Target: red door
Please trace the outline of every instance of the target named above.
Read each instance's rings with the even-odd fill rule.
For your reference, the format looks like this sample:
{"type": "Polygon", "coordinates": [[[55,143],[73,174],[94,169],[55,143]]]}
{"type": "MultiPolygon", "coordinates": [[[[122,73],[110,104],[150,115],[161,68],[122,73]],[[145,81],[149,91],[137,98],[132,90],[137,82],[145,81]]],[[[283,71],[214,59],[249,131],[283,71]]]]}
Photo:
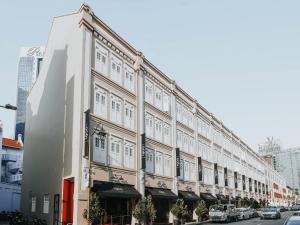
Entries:
{"type": "Polygon", "coordinates": [[[63,225],[67,225],[69,223],[73,223],[73,213],[74,195],[74,182],[68,179],[66,179],[64,180],[63,193],[63,204],[62,217],[62,221],[63,225]]]}

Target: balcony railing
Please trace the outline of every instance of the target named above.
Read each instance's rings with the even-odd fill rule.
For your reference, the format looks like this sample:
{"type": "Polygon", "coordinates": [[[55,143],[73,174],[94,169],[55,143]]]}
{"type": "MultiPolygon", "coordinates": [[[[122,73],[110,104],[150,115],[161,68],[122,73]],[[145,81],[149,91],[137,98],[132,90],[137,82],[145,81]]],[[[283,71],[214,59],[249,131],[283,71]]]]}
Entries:
{"type": "Polygon", "coordinates": [[[8,165],[8,169],[10,173],[17,173],[18,171],[22,171],[22,164],[21,162],[18,162],[14,163],[9,163],[8,165]]]}
{"type": "Polygon", "coordinates": [[[22,179],[22,174],[14,174],[16,175],[12,175],[8,177],[8,182],[11,183],[21,183],[22,179]]]}
{"type": "Polygon", "coordinates": [[[17,156],[10,154],[2,154],[2,161],[11,162],[16,162],[17,160],[17,156]]]}

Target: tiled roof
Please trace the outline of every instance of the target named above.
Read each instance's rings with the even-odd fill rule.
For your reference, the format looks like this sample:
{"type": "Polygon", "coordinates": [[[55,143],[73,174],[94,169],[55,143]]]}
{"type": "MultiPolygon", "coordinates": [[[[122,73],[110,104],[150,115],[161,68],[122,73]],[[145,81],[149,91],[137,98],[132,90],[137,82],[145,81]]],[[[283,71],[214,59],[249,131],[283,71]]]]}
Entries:
{"type": "Polygon", "coordinates": [[[7,138],[2,138],[2,145],[6,147],[8,147],[20,149],[23,147],[22,143],[21,143],[16,140],[11,139],[7,138]]]}

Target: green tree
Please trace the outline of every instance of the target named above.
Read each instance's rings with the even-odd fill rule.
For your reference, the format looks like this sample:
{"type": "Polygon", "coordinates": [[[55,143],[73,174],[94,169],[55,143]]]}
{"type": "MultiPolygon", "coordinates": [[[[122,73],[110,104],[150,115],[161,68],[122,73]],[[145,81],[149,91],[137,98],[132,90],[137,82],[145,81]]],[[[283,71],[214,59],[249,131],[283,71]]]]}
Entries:
{"type": "Polygon", "coordinates": [[[89,212],[86,210],[84,210],[83,217],[89,221],[92,225],[99,224],[101,223],[101,219],[104,212],[104,211],[101,207],[100,197],[98,193],[93,192],[90,194],[89,205],[89,212]]]}
{"type": "Polygon", "coordinates": [[[149,194],[146,198],[146,199],[145,203],[144,203],[140,200],[135,207],[134,212],[133,210],[133,215],[138,221],[140,225],[143,220],[145,218],[146,221],[143,221],[147,224],[152,224],[152,223],[156,218],[156,210],[152,201],[152,199],[150,195],[149,194]]]}
{"type": "Polygon", "coordinates": [[[182,225],[183,223],[183,218],[188,215],[188,212],[187,205],[185,205],[183,199],[178,199],[175,204],[173,204],[172,208],[171,206],[171,211],[173,215],[175,215],[177,219],[181,222],[182,225]]]}
{"type": "Polygon", "coordinates": [[[199,220],[202,221],[203,217],[208,211],[208,209],[207,209],[205,201],[202,200],[198,202],[196,207],[195,212],[198,217],[199,220]]]}
{"type": "Polygon", "coordinates": [[[240,197],[237,202],[237,208],[242,208],[242,201],[240,197]]]}
{"type": "Polygon", "coordinates": [[[149,194],[146,199],[146,217],[147,221],[149,221],[151,225],[156,218],[156,212],[157,212],[152,201],[152,198],[149,194]]]}
{"type": "Polygon", "coordinates": [[[139,200],[135,207],[133,211],[133,217],[135,217],[138,221],[138,222],[140,225],[142,221],[145,214],[145,210],[143,208],[142,202],[140,201],[139,200]]]}

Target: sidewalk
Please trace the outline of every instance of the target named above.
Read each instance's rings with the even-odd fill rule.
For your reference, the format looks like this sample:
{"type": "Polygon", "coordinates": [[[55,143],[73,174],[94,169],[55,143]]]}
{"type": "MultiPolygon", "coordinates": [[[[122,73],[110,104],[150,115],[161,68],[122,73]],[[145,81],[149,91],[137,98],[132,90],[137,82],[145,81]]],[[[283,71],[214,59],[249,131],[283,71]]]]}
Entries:
{"type": "Polygon", "coordinates": [[[206,224],[210,222],[211,222],[211,220],[208,220],[200,222],[195,222],[185,223],[185,225],[193,225],[206,224]]]}

